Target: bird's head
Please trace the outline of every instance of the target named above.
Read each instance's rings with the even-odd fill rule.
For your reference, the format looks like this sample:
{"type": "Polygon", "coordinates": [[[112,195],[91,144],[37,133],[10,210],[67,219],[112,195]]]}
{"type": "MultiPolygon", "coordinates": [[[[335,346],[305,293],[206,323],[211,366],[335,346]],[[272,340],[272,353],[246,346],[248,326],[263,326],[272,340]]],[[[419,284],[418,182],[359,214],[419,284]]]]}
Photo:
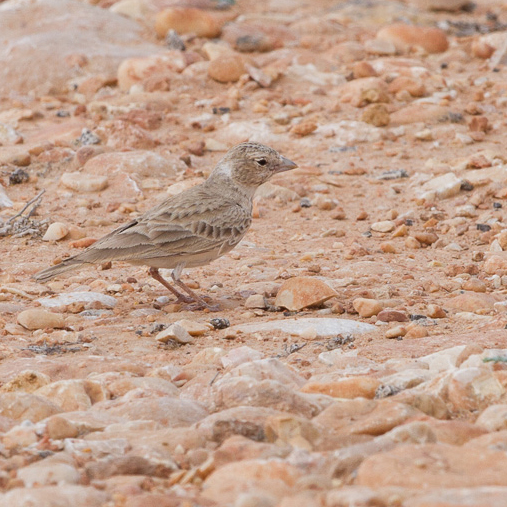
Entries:
{"type": "Polygon", "coordinates": [[[282,156],[275,150],[267,146],[261,144],[248,142],[239,144],[230,149],[220,161],[212,172],[212,176],[228,177],[241,187],[255,189],[259,186],[267,181],[275,174],[293,169],[297,167],[295,163],[282,156]]]}

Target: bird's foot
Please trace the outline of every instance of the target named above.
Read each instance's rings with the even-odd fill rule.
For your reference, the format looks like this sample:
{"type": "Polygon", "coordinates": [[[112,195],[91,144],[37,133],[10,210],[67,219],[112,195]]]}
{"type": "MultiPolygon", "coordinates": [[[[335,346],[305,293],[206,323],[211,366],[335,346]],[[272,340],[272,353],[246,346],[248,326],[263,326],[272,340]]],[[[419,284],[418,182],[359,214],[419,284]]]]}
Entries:
{"type": "Polygon", "coordinates": [[[174,302],[176,304],[186,304],[195,303],[195,300],[192,298],[183,294],[180,294],[174,302]]]}
{"type": "Polygon", "coordinates": [[[194,302],[184,307],[183,310],[190,311],[200,311],[217,312],[221,311],[221,307],[217,304],[213,305],[209,304],[204,301],[200,300],[202,301],[194,302]]]}

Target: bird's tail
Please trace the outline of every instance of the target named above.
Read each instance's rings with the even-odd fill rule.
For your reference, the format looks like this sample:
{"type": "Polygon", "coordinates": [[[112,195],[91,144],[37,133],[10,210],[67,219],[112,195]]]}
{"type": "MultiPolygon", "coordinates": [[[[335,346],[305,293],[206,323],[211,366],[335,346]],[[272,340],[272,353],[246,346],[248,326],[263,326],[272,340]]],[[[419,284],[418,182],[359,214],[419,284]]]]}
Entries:
{"type": "Polygon", "coordinates": [[[59,275],[63,273],[77,268],[83,264],[83,262],[75,257],[64,260],[60,263],[54,266],[45,269],[32,276],[38,282],[46,282],[59,275]]]}

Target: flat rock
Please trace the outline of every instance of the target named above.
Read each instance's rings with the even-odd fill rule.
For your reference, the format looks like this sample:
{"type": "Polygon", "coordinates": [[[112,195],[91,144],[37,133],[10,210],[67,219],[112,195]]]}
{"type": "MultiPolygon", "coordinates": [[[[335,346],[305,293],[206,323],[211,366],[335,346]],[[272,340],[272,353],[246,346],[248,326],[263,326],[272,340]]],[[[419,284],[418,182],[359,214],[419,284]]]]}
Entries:
{"type": "Polygon", "coordinates": [[[43,386],[48,384],[52,381],[49,376],[33,370],[25,370],[16,375],[13,379],[2,385],[0,389],[3,392],[10,392],[21,391],[31,393],[43,386]]]}
{"type": "Polygon", "coordinates": [[[387,452],[369,457],[360,466],[357,472],[356,484],[378,488],[380,486],[396,486],[408,488],[428,488],[447,487],[451,488],[488,486],[507,486],[507,478],[505,471],[507,464],[507,457],[505,452],[440,444],[428,444],[424,446],[410,445],[404,445],[387,452]],[[445,462],[445,473],[442,473],[442,466],[445,462]]]}
{"type": "Polygon", "coordinates": [[[454,297],[447,302],[448,306],[459,311],[470,312],[476,312],[493,310],[494,305],[498,300],[491,294],[469,291],[464,293],[454,297]]]}
{"type": "Polygon", "coordinates": [[[98,303],[105,308],[113,308],[117,305],[117,300],[111,296],[96,292],[73,292],[69,293],[61,294],[53,297],[41,298],[37,300],[43,307],[50,308],[55,308],[76,303],[90,304],[94,303],[98,303]]]}
{"type": "Polygon", "coordinates": [[[495,404],[487,407],[480,415],[476,422],[477,425],[485,428],[489,431],[499,431],[507,429],[507,404],[495,404]]]}
{"type": "Polygon", "coordinates": [[[158,333],[155,337],[157,341],[162,343],[166,343],[171,340],[175,341],[181,344],[188,344],[193,342],[193,338],[187,331],[184,327],[177,323],[176,323],[163,330],[158,333]]]}
{"type": "Polygon", "coordinates": [[[420,46],[429,53],[440,53],[446,51],[449,44],[445,32],[437,28],[420,27],[418,26],[398,23],[382,28],[377,34],[377,38],[381,40],[392,42],[398,50],[405,51],[414,46],[420,46]]]}
{"type": "Polygon", "coordinates": [[[112,401],[106,401],[94,404],[92,410],[103,411],[110,415],[122,417],[129,421],[140,420],[151,420],[156,421],[168,427],[188,426],[206,417],[207,413],[203,406],[192,401],[178,399],[171,396],[157,396],[155,395],[138,398],[139,394],[136,389],[122,397],[112,401]]]}
{"type": "Polygon", "coordinates": [[[324,318],[300,318],[258,323],[242,324],[231,327],[230,330],[238,331],[250,334],[261,332],[281,331],[281,332],[296,336],[308,335],[311,331],[315,331],[315,336],[319,338],[335,336],[339,334],[360,334],[376,330],[375,326],[368,324],[346,319],[324,318]]]}
{"type": "Polygon", "coordinates": [[[53,402],[43,397],[32,394],[19,392],[0,393],[0,415],[19,421],[28,420],[32,422],[36,422],[50,416],[61,412],[61,409],[53,402]]]}
{"type": "Polygon", "coordinates": [[[295,388],[299,388],[305,384],[305,380],[292,369],[277,359],[271,358],[256,360],[241,364],[229,371],[227,375],[234,376],[247,376],[259,380],[271,379],[295,388]]]}
{"type": "Polygon", "coordinates": [[[27,489],[16,488],[4,494],[0,494],[0,504],[11,507],[27,507],[31,505],[37,505],[37,507],[57,507],[66,505],[76,507],[101,507],[110,499],[110,495],[104,491],[100,491],[93,487],[65,484],[56,486],[46,486],[32,489],[26,488],[27,489]]]}
{"type": "Polygon", "coordinates": [[[371,317],[380,313],[383,307],[380,301],[374,299],[368,298],[357,298],[353,300],[353,307],[358,313],[361,317],[366,318],[371,317]]]}
{"type": "Polygon", "coordinates": [[[164,37],[170,29],[174,30],[179,34],[193,33],[199,37],[215,38],[220,35],[222,23],[219,18],[214,16],[208,11],[194,8],[176,7],[172,7],[162,11],[157,14],[155,25],[155,29],[159,37],[164,37]]]}
{"type": "Polygon", "coordinates": [[[101,175],[110,175],[115,173],[132,174],[137,174],[140,178],[157,177],[166,177],[173,178],[177,172],[185,170],[186,165],[176,157],[165,158],[158,154],[147,150],[134,150],[136,151],[105,153],[100,154],[88,160],[84,166],[83,171],[88,174],[101,175]]]}
{"type": "Polygon", "coordinates": [[[20,313],[17,318],[17,322],[22,326],[29,330],[33,330],[51,328],[61,328],[65,326],[65,320],[61,315],[53,313],[40,309],[27,309],[20,313]]]}
{"type": "Polygon", "coordinates": [[[100,383],[86,379],[71,379],[57,381],[40,387],[34,394],[44,397],[52,401],[66,412],[73,411],[87,410],[95,403],[110,398],[110,393],[100,383]]]}
{"type": "Polygon", "coordinates": [[[419,198],[429,201],[433,201],[435,199],[444,199],[452,197],[458,194],[460,191],[462,180],[450,171],[449,173],[434,178],[423,184],[418,193],[419,198]]]}
{"type": "Polygon", "coordinates": [[[266,505],[264,498],[275,499],[279,500],[284,496],[289,494],[301,473],[296,467],[278,460],[245,460],[240,462],[232,463],[225,465],[214,472],[207,478],[204,484],[204,496],[219,503],[231,503],[243,493],[257,493],[253,505],[266,505]]]}
{"type": "Polygon", "coordinates": [[[80,478],[80,474],[77,469],[76,465],[70,455],[65,453],[59,453],[42,460],[31,464],[22,468],[17,471],[17,477],[22,480],[27,488],[31,488],[35,485],[39,486],[52,485],[77,484],[80,478]]]}
{"type": "Polygon", "coordinates": [[[0,31],[4,41],[0,47],[0,66],[2,70],[2,79],[0,85],[0,94],[8,95],[14,90],[18,93],[27,93],[33,91],[43,94],[52,91],[66,91],[68,83],[71,79],[89,74],[115,75],[117,67],[125,57],[140,56],[161,52],[160,48],[143,40],[142,27],[132,20],[86,3],[73,0],[68,0],[63,11],[60,0],[37,0],[29,3],[17,2],[5,2],[0,5],[0,31]]]}
{"type": "Polygon", "coordinates": [[[298,311],[304,308],[312,306],[317,306],[337,295],[336,291],[324,282],[318,279],[310,277],[293,277],[283,283],[278,292],[275,301],[275,305],[285,308],[292,311],[298,311]]]}
{"type": "Polygon", "coordinates": [[[377,388],[382,384],[379,380],[369,377],[356,376],[358,377],[343,378],[334,382],[309,382],[302,387],[301,391],[307,393],[314,393],[325,394],[337,398],[341,398],[352,399],[358,397],[374,399],[377,388]]]}

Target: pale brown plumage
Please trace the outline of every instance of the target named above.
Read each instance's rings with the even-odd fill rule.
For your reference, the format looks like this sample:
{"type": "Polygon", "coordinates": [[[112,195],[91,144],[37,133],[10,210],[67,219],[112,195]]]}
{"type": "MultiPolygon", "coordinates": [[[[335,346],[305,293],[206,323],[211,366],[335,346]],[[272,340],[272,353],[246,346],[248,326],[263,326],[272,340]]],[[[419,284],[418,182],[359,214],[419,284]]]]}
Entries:
{"type": "Polygon", "coordinates": [[[257,143],[242,143],[232,148],[220,161],[205,182],[167,199],[135,220],[118,228],[100,239],[90,247],[79,254],[38,273],[33,277],[38,281],[44,282],[58,275],[87,263],[100,263],[119,260],[133,264],[149,266],[151,275],[175,294],[181,302],[195,301],[204,306],[209,306],[180,281],[179,277],[183,268],[205,265],[233,249],[245,235],[252,221],[252,199],[257,187],[268,180],[274,174],[298,167],[294,163],[278,154],[275,150],[257,143]],[[184,296],[158,274],[158,268],[173,268],[173,281],[191,296],[184,296]]]}

